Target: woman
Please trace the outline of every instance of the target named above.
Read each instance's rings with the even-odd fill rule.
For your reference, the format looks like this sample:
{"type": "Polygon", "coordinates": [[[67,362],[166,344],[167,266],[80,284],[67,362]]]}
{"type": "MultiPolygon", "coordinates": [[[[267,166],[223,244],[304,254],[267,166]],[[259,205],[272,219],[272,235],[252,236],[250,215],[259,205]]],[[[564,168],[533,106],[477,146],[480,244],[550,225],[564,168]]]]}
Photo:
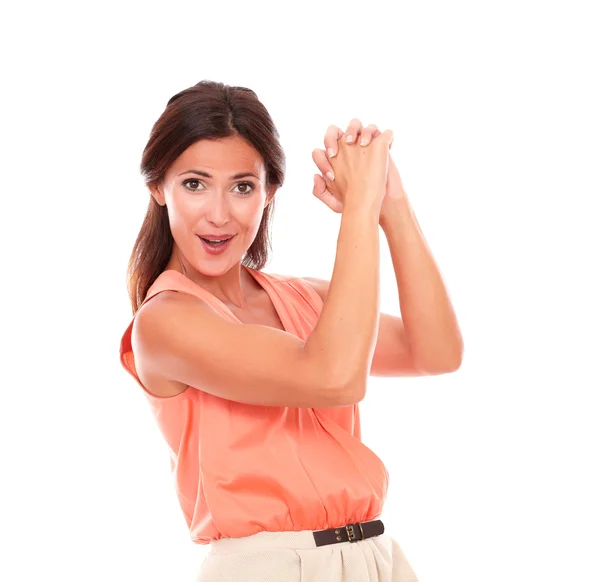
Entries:
{"type": "MultiPolygon", "coordinates": [[[[130,259],[128,282],[134,317],[121,339],[121,362],[142,388],[171,452],[170,461],[178,498],[194,543],[211,545],[197,580],[332,581],[365,580],[413,582],[417,580],[399,545],[384,532],[380,516],[387,491],[388,473],[381,460],[361,442],[358,402],[364,397],[378,335],[379,220],[386,189],[391,132],[365,131],[373,141],[360,148],[331,135],[327,142],[338,150],[334,158],[319,158],[320,169],[335,171],[335,181],[327,180],[324,201],[342,216],[335,266],[330,284],[261,272],[268,258],[269,230],[275,193],[283,184],[285,159],[273,121],[252,90],[204,81],[173,96],[153,128],[140,166],[151,195],[149,208],[130,259]]],[[[397,344],[395,360],[391,357],[391,316],[386,316],[387,339],[378,356],[380,374],[419,372],[397,344]]]]}

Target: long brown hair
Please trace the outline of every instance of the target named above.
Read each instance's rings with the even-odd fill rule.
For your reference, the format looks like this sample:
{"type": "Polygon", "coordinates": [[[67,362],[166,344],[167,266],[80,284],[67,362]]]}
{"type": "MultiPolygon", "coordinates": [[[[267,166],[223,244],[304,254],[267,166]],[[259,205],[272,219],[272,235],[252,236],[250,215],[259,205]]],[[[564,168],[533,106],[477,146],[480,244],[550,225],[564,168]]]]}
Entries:
{"type": "MultiPolygon", "coordinates": [[[[191,145],[200,139],[219,139],[238,135],[248,141],[262,156],[266,167],[266,187],[275,185],[279,188],[283,185],[285,170],[285,155],[279,141],[279,134],[270,115],[253,90],[243,87],[231,86],[218,82],[204,80],[176,94],[169,99],[165,110],[153,126],[148,142],[144,149],[140,168],[146,186],[157,185],[162,181],[170,165],[191,145]]],[[[160,206],[150,194],[149,205],[130,257],[127,272],[127,286],[134,316],[145,298],[147,291],[168,264],[174,245],[166,206],[160,206]]],[[[255,239],[242,259],[242,264],[259,271],[267,263],[271,246],[270,237],[270,228],[273,212],[274,200],[264,208],[261,222],[255,239]]]]}

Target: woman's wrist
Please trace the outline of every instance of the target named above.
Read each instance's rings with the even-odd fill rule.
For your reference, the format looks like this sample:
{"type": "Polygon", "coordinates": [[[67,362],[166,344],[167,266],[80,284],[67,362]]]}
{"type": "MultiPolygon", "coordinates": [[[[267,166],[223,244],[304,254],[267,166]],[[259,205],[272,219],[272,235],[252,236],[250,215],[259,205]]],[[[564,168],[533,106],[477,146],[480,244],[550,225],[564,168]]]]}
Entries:
{"type": "Polygon", "coordinates": [[[347,194],[344,197],[342,215],[358,215],[365,219],[371,218],[377,222],[379,222],[379,217],[381,210],[381,201],[374,200],[372,196],[368,195],[364,192],[360,192],[351,195],[347,194]]]}

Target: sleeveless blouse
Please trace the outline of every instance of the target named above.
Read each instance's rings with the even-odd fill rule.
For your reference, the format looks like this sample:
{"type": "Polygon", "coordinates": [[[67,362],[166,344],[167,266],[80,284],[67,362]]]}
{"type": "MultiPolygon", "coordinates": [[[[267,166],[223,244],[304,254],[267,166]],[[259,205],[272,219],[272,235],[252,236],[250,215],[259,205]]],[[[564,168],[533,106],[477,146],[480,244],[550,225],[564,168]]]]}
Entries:
{"type": "MultiPolygon", "coordinates": [[[[160,397],[149,394],[137,375],[130,337],[135,315],[122,337],[120,347],[120,362],[142,389],[158,427],[168,446],[170,467],[178,500],[194,543],[206,544],[224,537],[244,537],[263,531],[294,531],[327,529],[347,524],[377,519],[382,511],[388,488],[389,475],[382,460],[361,441],[359,404],[332,408],[304,408],[252,405],[221,398],[204,392],[201,386],[190,386],[174,397],[160,397]]],[[[306,341],[317,322],[324,302],[304,279],[265,273],[243,265],[269,296],[287,332],[306,341]]],[[[228,320],[244,325],[223,302],[177,270],[166,270],[161,273],[149,289],[142,305],[162,291],[169,290],[194,295],[228,320]]]]}

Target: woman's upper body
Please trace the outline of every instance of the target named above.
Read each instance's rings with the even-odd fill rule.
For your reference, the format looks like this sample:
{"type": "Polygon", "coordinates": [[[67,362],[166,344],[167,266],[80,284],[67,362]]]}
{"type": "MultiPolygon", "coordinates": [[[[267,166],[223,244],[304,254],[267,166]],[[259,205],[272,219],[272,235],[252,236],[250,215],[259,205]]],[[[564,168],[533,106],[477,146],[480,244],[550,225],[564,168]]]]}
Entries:
{"type": "Polygon", "coordinates": [[[372,362],[378,361],[379,370],[416,369],[399,326],[379,325],[379,213],[384,190],[389,136],[360,150],[341,144],[334,170],[339,184],[355,185],[340,193],[344,204],[334,268],[326,300],[304,280],[261,272],[269,256],[269,228],[275,195],[284,182],[285,158],[273,120],[252,90],[204,81],[173,96],[153,127],[142,157],[141,170],[151,195],[148,209],[129,260],[128,285],[134,318],[122,336],[120,354],[122,364],[143,388],[168,447],[178,497],[194,542],[204,543],[227,536],[243,536],[263,531],[321,529],[373,519],[382,512],[389,476],[382,461],[361,442],[358,403],[364,396],[372,362]],[[375,355],[379,331],[388,347],[375,355]],[[205,239],[229,239],[223,245],[205,239]]]}
{"type": "MultiPolygon", "coordinates": [[[[120,349],[121,362],[142,388],[168,447],[177,496],[194,542],[202,544],[224,537],[241,537],[264,531],[290,531],[326,529],[344,524],[371,520],[380,515],[386,497],[389,475],[383,463],[361,440],[358,403],[325,407],[300,407],[243,403],[205,391],[202,385],[188,386],[151,375],[151,366],[140,366],[135,357],[132,336],[137,317],[160,298],[175,294],[174,301],[201,303],[217,317],[234,325],[261,325],[276,329],[305,342],[318,320],[323,304],[322,299],[304,279],[265,273],[242,266],[242,273],[255,283],[253,305],[263,307],[250,313],[228,305],[177,270],[170,268],[161,273],[148,291],[146,298],[122,337],[120,349]]],[[[229,369],[236,368],[236,351],[235,347],[228,352],[229,369]]]]}

